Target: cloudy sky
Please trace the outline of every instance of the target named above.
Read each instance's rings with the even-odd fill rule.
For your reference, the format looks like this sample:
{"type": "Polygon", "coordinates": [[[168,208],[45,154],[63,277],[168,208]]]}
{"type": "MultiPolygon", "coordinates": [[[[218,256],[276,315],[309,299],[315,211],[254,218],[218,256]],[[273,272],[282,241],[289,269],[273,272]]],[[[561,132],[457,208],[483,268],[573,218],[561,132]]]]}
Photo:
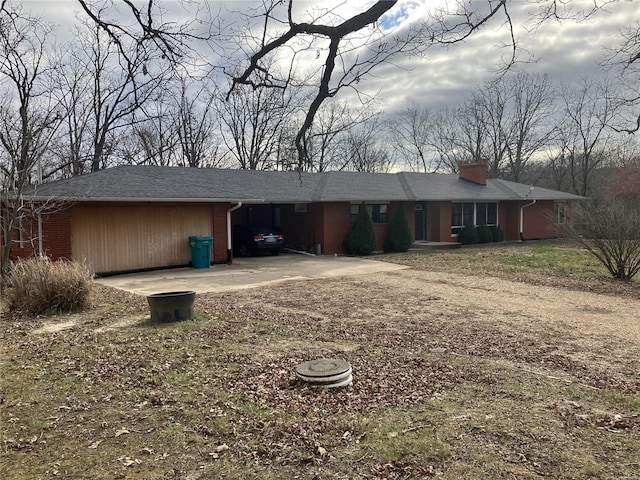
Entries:
{"type": "MultiPolygon", "coordinates": [[[[505,59],[510,59],[510,34],[506,27],[504,14],[499,14],[464,42],[446,47],[436,46],[427,50],[424,55],[398,55],[390,62],[377,66],[366,80],[358,83],[358,90],[377,94],[379,108],[391,112],[413,105],[421,105],[433,110],[458,104],[463,95],[475,87],[496,77],[505,59]]],[[[581,77],[595,77],[604,74],[600,65],[610,54],[609,50],[621,44],[621,30],[640,24],[640,0],[623,0],[607,2],[603,9],[583,20],[549,20],[535,28],[534,17],[548,1],[510,0],[509,5],[515,36],[519,47],[517,69],[533,73],[547,73],[554,83],[578,81],[581,77]]],[[[397,6],[376,25],[377,29],[391,36],[400,35],[430,12],[439,7],[447,6],[447,0],[400,0],[397,6]]],[[[56,34],[61,42],[72,40],[71,28],[80,9],[75,0],[28,0],[21,3],[34,14],[40,14],[60,27],[56,34]]],[[[324,15],[322,22],[336,21],[370,6],[374,1],[350,0],[348,1],[298,1],[294,15],[297,20],[304,21],[334,6],[338,6],[332,15],[324,15]]],[[[239,23],[239,12],[247,12],[263,3],[249,0],[226,2],[210,0],[207,4],[212,15],[230,32],[239,23]]],[[[164,15],[164,21],[187,19],[195,12],[194,4],[185,8],[181,2],[164,0],[163,4],[167,10],[164,15]]],[[[323,57],[322,50],[314,48],[307,54],[298,56],[300,70],[320,63],[323,57]]],[[[578,17],[581,8],[590,9],[595,0],[574,0],[569,4],[578,17]]],[[[470,5],[485,9],[488,2],[472,0],[470,5]]],[[[228,50],[235,53],[235,59],[242,59],[232,44],[228,50]]],[[[238,31],[250,31],[250,26],[244,22],[238,31]]],[[[205,52],[214,64],[217,60],[213,54],[205,52]]],[[[202,6],[205,2],[195,2],[195,6],[202,6]]],[[[363,56],[368,53],[353,51],[363,56]]]]}

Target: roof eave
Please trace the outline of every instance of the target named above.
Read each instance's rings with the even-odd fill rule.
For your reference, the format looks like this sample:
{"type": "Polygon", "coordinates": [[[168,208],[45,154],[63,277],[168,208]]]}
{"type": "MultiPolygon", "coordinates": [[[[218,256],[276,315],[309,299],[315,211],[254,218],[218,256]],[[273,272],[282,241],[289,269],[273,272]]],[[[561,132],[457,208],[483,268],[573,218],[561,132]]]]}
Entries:
{"type": "Polygon", "coordinates": [[[236,203],[240,202],[247,203],[265,203],[265,199],[245,198],[196,198],[154,198],[122,197],[90,197],[54,196],[23,196],[23,200],[38,201],[51,201],[78,202],[140,202],[169,203],[173,202],[180,203],[236,203]]]}

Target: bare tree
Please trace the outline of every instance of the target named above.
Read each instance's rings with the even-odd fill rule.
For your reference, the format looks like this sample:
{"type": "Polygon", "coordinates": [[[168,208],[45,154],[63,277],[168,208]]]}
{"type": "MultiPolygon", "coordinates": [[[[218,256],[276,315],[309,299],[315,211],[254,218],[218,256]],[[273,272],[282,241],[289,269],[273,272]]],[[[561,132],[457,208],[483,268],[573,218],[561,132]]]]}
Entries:
{"type": "Polygon", "coordinates": [[[450,45],[463,41],[500,12],[504,14],[507,28],[511,28],[511,21],[506,0],[488,1],[483,8],[475,8],[466,3],[458,2],[450,9],[438,9],[426,14],[423,22],[397,35],[388,35],[378,27],[378,22],[393,9],[397,1],[379,0],[362,12],[346,18],[331,10],[312,14],[303,21],[295,21],[294,16],[294,0],[289,0],[286,5],[286,16],[279,16],[278,6],[285,3],[275,0],[265,5],[263,33],[258,38],[256,51],[250,56],[248,64],[239,74],[233,75],[231,91],[243,84],[258,88],[272,87],[279,88],[288,88],[291,83],[289,76],[281,77],[272,74],[264,63],[264,58],[270,58],[276,51],[293,50],[290,61],[295,62],[299,53],[314,49],[319,56],[326,52],[323,62],[317,73],[317,90],[308,106],[295,142],[300,165],[305,164],[307,147],[306,142],[316,114],[324,100],[335,96],[342,88],[353,88],[378,65],[401,53],[421,54],[432,44],[450,45]],[[356,55],[357,46],[367,45],[367,55],[356,55]],[[273,25],[287,25],[286,30],[277,29],[275,35],[270,37],[273,25]]]}
{"type": "MultiPolygon", "coordinates": [[[[499,23],[498,28],[506,32],[510,40],[505,43],[511,53],[505,63],[509,66],[515,62],[518,49],[512,18],[512,10],[522,13],[522,6],[506,0],[490,0],[474,2],[449,2],[424,10],[424,15],[406,28],[397,21],[397,0],[378,0],[354,14],[344,14],[340,10],[346,2],[339,3],[333,7],[309,9],[303,13],[295,0],[264,0],[262,11],[246,14],[253,21],[259,20],[262,26],[260,33],[244,35],[248,43],[237,50],[250,49],[245,65],[238,69],[227,69],[233,83],[228,95],[244,84],[256,89],[269,88],[287,89],[298,84],[291,75],[298,63],[309,64],[309,53],[314,52],[317,59],[322,59],[315,69],[312,82],[316,87],[305,110],[295,141],[300,167],[306,162],[308,134],[321,104],[345,88],[358,89],[358,84],[380,64],[387,62],[399,54],[422,55],[435,45],[450,46],[464,41],[493,20],[499,23]],[[290,68],[283,70],[283,76],[272,71],[268,63],[278,53],[281,61],[290,61],[290,68]]],[[[188,44],[193,38],[186,25],[158,22],[162,17],[157,0],[148,0],[139,4],[126,0],[103,0],[95,4],[79,0],[84,9],[94,22],[108,34],[120,49],[123,39],[133,40],[142,48],[154,48],[170,59],[180,59],[189,48],[188,44]],[[134,23],[130,28],[108,19],[106,5],[121,5],[131,13],[134,23]]],[[[522,22],[533,29],[549,18],[560,19],[569,17],[585,19],[611,0],[597,0],[584,9],[576,8],[574,3],[555,0],[529,0],[528,16],[522,22]]],[[[513,175],[517,176],[522,161],[527,156],[517,146],[511,149],[510,159],[513,175]]]]}
{"type": "Polygon", "coordinates": [[[124,66],[133,71],[139,69],[139,57],[146,56],[158,58],[173,67],[180,68],[187,64],[200,63],[206,65],[206,61],[194,45],[209,44],[223,28],[208,7],[208,3],[184,2],[172,6],[179,6],[187,21],[164,21],[165,17],[168,13],[160,0],[146,0],[138,2],[127,0],[78,0],[79,4],[93,24],[107,35],[111,43],[118,51],[124,66]],[[124,22],[114,19],[123,14],[130,21],[124,22]],[[131,50],[131,45],[136,45],[135,49],[131,50]]]}
{"type": "Polygon", "coordinates": [[[58,158],[58,164],[63,176],[73,176],[85,173],[85,167],[89,159],[89,150],[91,127],[91,100],[92,90],[89,82],[90,72],[84,59],[77,56],[77,51],[63,46],[57,51],[59,66],[55,71],[51,72],[54,85],[53,93],[59,101],[60,109],[63,116],[63,122],[60,129],[55,148],[51,149],[52,154],[58,158]]]}
{"type": "Polygon", "coordinates": [[[20,9],[4,12],[0,19],[0,83],[8,87],[0,100],[0,167],[2,174],[2,195],[0,199],[4,244],[2,259],[3,271],[10,255],[13,235],[20,227],[21,220],[31,208],[25,204],[22,198],[23,191],[30,183],[41,181],[45,167],[42,162],[45,152],[61,122],[57,100],[50,95],[51,86],[47,82],[50,73],[56,66],[48,55],[48,36],[52,29],[39,19],[23,15],[20,9]]]}
{"type": "Polygon", "coordinates": [[[174,81],[160,86],[157,93],[150,98],[133,113],[130,126],[123,126],[119,130],[123,132],[130,132],[131,142],[123,144],[119,142],[115,155],[119,156],[127,163],[165,166],[174,164],[179,148],[179,140],[177,131],[176,98],[171,89],[177,87],[174,81]]]}
{"type": "Polygon", "coordinates": [[[147,102],[159,93],[169,73],[155,58],[142,51],[138,51],[134,45],[127,57],[127,61],[123,64],[119,55],[123,47],[122,43],[117,45],[97,27],[88,25],[88,34],[83,40],[81,46],[85,61],[91,75],[89,80],[92,93],[90,111],[92,129],[91,138],[91,149],[89,159],[91,171],[97,171],[107,166],[113,146],[107,142],[116,130],[133,123],[133,115],[147,102]]]}
{"type": "Polygon", "coordinates": [[[630,126],[620,127],[614,127],[618,132],[634,133],[640,131],[640,22],[621,32],[621,44],[608,61],[608,65],[619,69],[619,78],[625,82],[626,91],[620,95],[616,95],[612,98],[619,106],[627,108],[629,115],[625,123],[630,126]]]}
{"type": "Polygon", "coordinates": [[[508,146],[507,139],[504,129],[506,111],[509,97],[507,92],[499,86],[500,82],[494,82],[485,88],[479,89],[476,93],[476,105],[482,111],[477,116],[482,122],[484,126],[483,131],[483,143],[484,143],[482,156],[488,160],[488,175],[493,178],[501,178],[505,167],[505,159],[508,146]]]}
{"type": "Polygon", "coordinates": [[[550,81],[547,76],[541,76],[521,74],[510,77],[505,77],[505,86],[509,100],[502,129],[506,143],[506,177],[511,181],[519,182],[530,159],[544,147],[550,143],[553,128],[549,122],[553,113],[553,93],[550,81]]]}
{"type": "Polygon", "coordinates": [[[237,162],[240,168],[249,170],[274,169],[279,162],[275,155],[278,150],[282,129],[292,112],[292,99],[287,92],[280,90],[263,89],[255,90],[245,86],[233,91],[227,100],[221,98],[216,104],[221,130],[221,138],[231,155],[237,162]]]}
{"type": "MultiPolygon", "coordinates": [[[[324,104],[319,110],[306,141],[307,149],[307,163],[304,169],[320,172],[340,168],[343,157],[342,152],[346,147],[349,137],[349,133],[361,125],[374,120],[377,115],[368,108],[369,102],[355,110],[351,108],[345,102],[330,102],[324,104]]],[[[294,155],[294,163],[298,164],[296,157],[294,155]]],[[[292,140],[290,144],[292,148],[294,144],[292,140]]],[[[295,139],[295,133],[290,138],[295,139]]]]}
{"type": "Polygon", "coordinates": [[[498,97],[492,89],[486,88],[472,93],[456,113],[454,120],[456,124],[458,137],[456,142],[463,154],[462,161],[477,161],[481,159],[489,159],[490,169],[496,172],[500,167],[499,159],[489,155],[490,147],[490,132],[501,129],[498,123],[500,117],[494,118],[491,113],[498,108],[496,101],[498,97]]]}
{"type": "Polygon", "coordinates": [[[393,159],[388,148],[387,143],[381,134],[380,121],[381,117],[376,117],[348,131],[344,145],[341,164],[339,170],[345,170],[372,173],[385,173],[390,171],[394,164],[393,159]]]}
{"type": "Polygon", "coordinates": [[[432,147],[439,157],[436,166],[438,170],[457,172],[459,162],[475,161],[487,158],[490,172],[497,178],[501,165],[501,155],[504,151],[504,145],[500,151],[499,144],[504,142],[502,133],[501,116],[495,117],[491,114],[499,108],[493,91],[486,89],[478,89],[467,98],[460,107],[455,110],[444,110],[437,115],[430,133],[429,140],[432,147]]]}
{"type": "Polygon", "coordinates": [[[216,167],[220,165],[221,159],[218,153],[219,145],[219,139],[216,133],[219,126],[214,116],[214,104],[217,92],[210,92],[206,87],[201,87],[190,96],[186,80],[181,79],[181,91],[177,122],[177,131],[181,153],[179,163],[191,167],[216,167]]]}
{"type": "Polygon", "coordinates": [[[612,140],[609,127],[614,116],[615,109],[610,92],[610,87],[608,83],[598,83],[588,79],[582,79],[578,88],[573,84],[564,86],[562,94],[563,117],[558,128],[561,153],[559,157],[564,163],[563,167],[567,169],[573,192],[579,195],[586,196],[590,194],[591,186],[591,178],[595,170],[603,165],[606,161],[606,152],[610,149],[612,140]]]}
{"type": "Polygon", "coordinates": [[[467,161],[471,158],[473,158],[463,141],[458,122],[463,116],[461,109],[455,110],[446,109],[440,112],[436,115],[430,135],[430,143],[435,155],[434,164],[431,171],[457,172],[458,168],[458,162],[463,161],[467,161]]]}
{"type": "Polygon", "coordinates": [[[430,154],[431,146],[431,133],[433,128],[434,120],[429,111],[423,107],[412,106],[402,111],[395,116],[390,123],[389,128],[391,141],[396,153],[412,171],[430,172],[433,171],[433,167],[430,154]]]}

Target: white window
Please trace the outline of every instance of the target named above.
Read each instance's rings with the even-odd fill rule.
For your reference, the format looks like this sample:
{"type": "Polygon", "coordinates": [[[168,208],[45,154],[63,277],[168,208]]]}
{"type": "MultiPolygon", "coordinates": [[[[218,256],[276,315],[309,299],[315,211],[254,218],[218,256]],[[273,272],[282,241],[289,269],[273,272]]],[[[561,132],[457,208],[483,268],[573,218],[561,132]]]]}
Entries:
{"type": "Polygon", "coordinates": [[[554,204],[554,215],[557,224],[565,224],[567,220],[567,206],[566,202],[556,201],[554,204]]]}

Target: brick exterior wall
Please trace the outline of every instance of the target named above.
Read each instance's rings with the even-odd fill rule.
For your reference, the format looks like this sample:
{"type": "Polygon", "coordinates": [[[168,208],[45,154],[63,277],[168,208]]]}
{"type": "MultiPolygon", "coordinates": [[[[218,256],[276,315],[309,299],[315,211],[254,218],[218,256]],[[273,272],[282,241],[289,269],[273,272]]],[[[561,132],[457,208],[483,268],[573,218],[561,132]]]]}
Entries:
{"type": "Polygon", "coordinates": [[[323,226],[324,236],[322,248],[324,253],[331,255],[344,253],[344,237],[351,225],[350,220],[350,203],[346,202],[333,202],[323,204],[323,226]]]}
{"type": "MultiPolygon", "coordinates": [[[[523,225],[523,240],[553,238],[563,235],[559,229],[554,216],[554,201],[538,201],[534,204],[526,207],[522,210],[524,218],[523,225]]],[[[521,202],[521,207],[531,202],[521,202]]]]}
{"type": "MultiPolygon", "coordinates": [[[[71,245],[71,209],[69,208],[42,214],[42,229],[43,253],[53,260],[72,258],[71,245]]],[[[20,237],[16,231],[14,234],[11,255],[12,260],[34,256],[39,253],[39,241],[38,222],[37,218],[33,218],[31,222],[27,225],[23,225],[22,242],[20,242],[20,237]]]]}
{"type": "Polygon", "coordinates": [[[227,237],[226,212],[233,205],[218,204],[214,204],[212,208],[213,238],[214,236],[213,247],[213,261],[217,263],[227,261],[228,252],[227,237]]]}
{"type": "MultiPolygon", "coordinates": [[[[295,205],[280,205],[282,227],[288,246],[311,251],[320,243],[322,253],[327,255],[344,254],[343,238],[350,227],[350,214],[351,204],[347,202],[307,203],[307,212],[295,212],[295,205]]],[[[44,253],[54,260],[72,258],[72,206],[42,216],[42,233],[44,253]]],[[[553,217],[554,201],[540,201],[524,208],[524,239],[553,238],[562,235],[553,217]]],[[[449,242],[457,240],[451,234],[451,202],[426,202],[426,229],[428,241],[449,242]]],[[[211,204],[211,217],[214,240],[213,258],[215,262],[224,262],[227,258],[227,236],[226,213],[232,204],[211,204]]],[[[499,202],[499,221],[507,241],[520,241],[520,220],[521,208],[529,202],[499,202]]],[[[388,223],[374,224],[377,237],[377,250],[382,250],[385,237],[398,208],[404,208],[411,231],[415,237],[415,202],[390,203],[388,223]]],[[[22,245],[14,238],[11,259],[32,256],[38,253],[38,219],[34,219],[24,235],[22,245]]],[[[233,223],[241,223],[240,211],[233,213],[233,223]]]]}

